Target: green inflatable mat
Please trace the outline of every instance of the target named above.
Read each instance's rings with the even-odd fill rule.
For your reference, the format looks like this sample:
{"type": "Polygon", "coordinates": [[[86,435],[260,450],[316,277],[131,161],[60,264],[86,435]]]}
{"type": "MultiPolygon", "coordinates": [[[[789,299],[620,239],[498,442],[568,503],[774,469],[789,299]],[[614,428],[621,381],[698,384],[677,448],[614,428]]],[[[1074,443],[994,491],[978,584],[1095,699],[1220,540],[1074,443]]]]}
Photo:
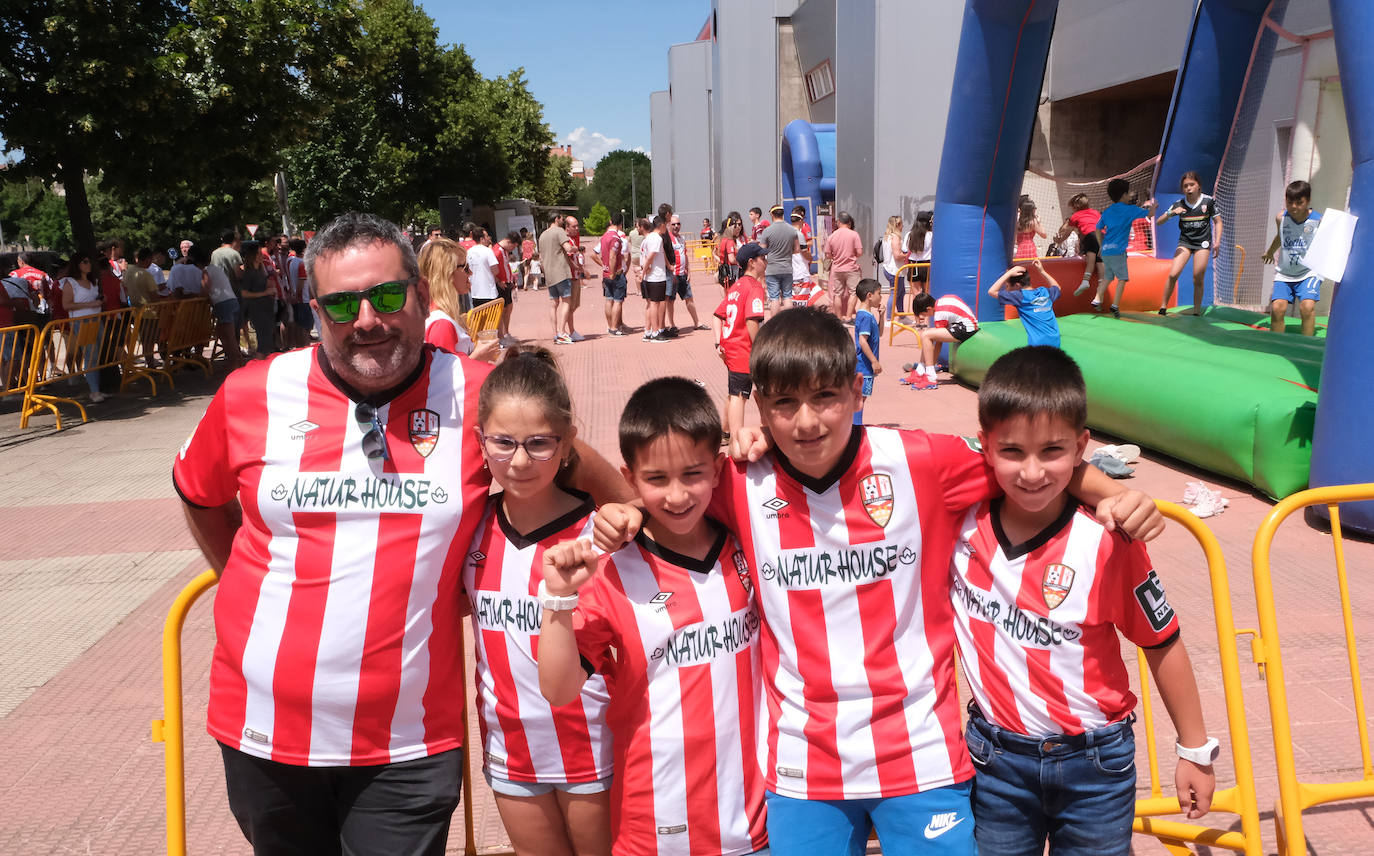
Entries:
{"type": "MultiPolygon", "coordinates": [[[[1325,342],[1295,335],[1276,335],[1228,318],[1129,313],[1119,320],[1106,316],[1074,315],[1058,318],[1063,349],[1081,365],[1088,391],[1090,426],[1221,475],[1241,479],[1276,499],[1307,488],[1316,402],[1325,342]]],[[[979,333],[958,347],[952,368],[957,378],[978,386],[993,360],[1027,342],[1020,320],[982,323],[979,333]]]]}

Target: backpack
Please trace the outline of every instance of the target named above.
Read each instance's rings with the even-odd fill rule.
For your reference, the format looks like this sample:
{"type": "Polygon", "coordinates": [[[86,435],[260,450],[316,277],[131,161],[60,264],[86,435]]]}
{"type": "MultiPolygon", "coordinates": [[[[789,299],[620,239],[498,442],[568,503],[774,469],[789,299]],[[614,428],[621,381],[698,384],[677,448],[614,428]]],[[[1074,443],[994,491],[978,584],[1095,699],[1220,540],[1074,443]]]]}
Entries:
{"type": "Polygon", "coordinates": [[[884,239],[881,238],[873,244],[872,253],[874,262],[877,266],[883,264],[884,248],[884,239]]]}

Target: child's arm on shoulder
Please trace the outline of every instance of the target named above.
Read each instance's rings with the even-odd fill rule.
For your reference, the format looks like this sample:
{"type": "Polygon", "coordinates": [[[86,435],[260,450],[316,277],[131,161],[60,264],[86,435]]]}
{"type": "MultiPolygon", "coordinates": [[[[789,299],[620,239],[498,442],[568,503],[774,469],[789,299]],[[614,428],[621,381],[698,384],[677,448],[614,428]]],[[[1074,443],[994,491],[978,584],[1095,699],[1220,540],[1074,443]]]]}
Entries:
{"type": "MultiPolygon", "coordinates": [[[[537,657],[541,693],[551,705],[557,706],[569,703],[577,697],[587,677],[582,665],[572,620],[573,610],[543,609],[537,657]]],[[[545,591],[551,596],[566,597],[574,595],[595,573],[596,555],[586,538],[549,547],[544,553],[542,567],[545,591]]]]}
{"type": "Polygon", "coordinates": [[[622,501],[635,495],[617,468],[615,467],[597,451],[579,439],[573,442],[576,458],[570,473],[572,486],[587,493],[598,503],[622,501]]]}
{"type": "Polygon", "coordinates": [[[1125,489],[1100,470],[1086,462],[1079,462],[1068,488],[1070,493],[1084,503],[1095,508],[1095,516],[1110,532],[1118,529],[1137,540],[1150,541],[1163,532],[1165,523],[1152,498],[1139,490],[1125,489]]]}
{"type": "MultiPolygon", "coordinates": [[[[1166,708],[1175,726],[1178,744],[1190,748],[1201,747],[1208,739],[1198,691],[1190,659],[1181,637],[1162,647],[1142,649],[1166,708]]],[[[1215,789],[1215,774],[1212,765],[1201,765],[1179,757],[1176,768],[1175,779],[1180,810],[1190,819],[1200,818],[1209,811],[1215,789]]]]}
{"type": "Polygon", "coordinates": [[[1024,272],[1025,268],[1020,265],[1014,265],[1003,273],[993,284],[988,290],[987,294],[991,297],[998,298],[1001,291],[1008,279],[1024,272]]]}

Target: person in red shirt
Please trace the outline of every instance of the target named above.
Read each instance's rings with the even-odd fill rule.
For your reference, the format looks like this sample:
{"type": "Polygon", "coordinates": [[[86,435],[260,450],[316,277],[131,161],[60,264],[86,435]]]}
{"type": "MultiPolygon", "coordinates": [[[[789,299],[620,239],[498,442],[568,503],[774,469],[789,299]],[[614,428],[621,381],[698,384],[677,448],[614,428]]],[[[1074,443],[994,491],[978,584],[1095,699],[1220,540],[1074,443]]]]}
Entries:
{"type": "Polygon", "coordinates": [[[628,268],[628,260],[624,252],[624,237],[621,231],[624,215],[618,211],[611,214],[610,225],[601,238],[599,244],[594,246],[592,252],[602,267],[602,278],[605,315],[608,335],[615,336],[626,336],[626,331],[623,326],[623,305],[627,292],[626,272],[628,268]]]}
{"type": "Polygon", "coordinates": [[[728,216],[723,225],[716,245],[718,273],[717,278],[718,282],[727,288],[737,280],[739,275],[738,263],[736,255],[738,235],[742,225],[728,216]]]}
{"type": "Polygon", "coordinates": [[[496,272],[498,293],[506,307],[498,324],[498,340],[504,345],[513,344],[515,340],[509,335],[509,326],[513,303],[514,275],[509,259],[513,254],[518,243],[518,235],[510,234],[493,243],[491,247],[498,261],[498,267],[496,272]]]}
{"type": "Polygon", "coordinates": [[[757,206],[749,209],[749,215],[751,223],[750,240],[755,242],[764,230],[771,224],[771,221],[763,216],[762,210],[757,206]]]}
{"type": "Polygon", "coordinates": [[[1095,231],[1101,213],[1090,206],[1087,195],[1079,192],[1068,201],[1073,212],[1065,221],[1054,238],[1057,243],[1062,243],[1076,231],[1078,235],[1078,245],[1077,254],[1084,258],[1085,263],[1082,281],[1074,295],[1086,292],[1090,286],[1090,281],[1095,271],[1101,278],[1102,268],[1100,250],[1095,231]]]}
{"type": "Polygon", "coordinates": [[[712,320],[717,352],[727,366],[727,399],[725,433],[728,439],[744,424],[746,403],[752,391],[749,363],[752,344],[765,317],[766,294],[761,281],[767,262],[763,248],[758,243],[750,243],[739,249],[738,258],[747,271],[727,291],[712,320]]]}
{"type": "Polygon", "coordinates": [[[582,250],[580,242],[580,232],[578,220],[575,216],[568,215],[566,219],[565,230],[575,249],[568,256],[572,274],[572,288],[569,300],[568,334],[574,342],[583,341],[585,337],[575,329],[575,316],[580,305],[581,283],[585,276],[582,250]]]}
{"type": "Polygon", "coordinates": [[[537,276],[535,272],[534,259],[537,251],[535,241],[528,229],[522,227],[520,231],[521,243],[520,242],[523,275],[522,276],[521,289],[537,288],[537,276]]]}

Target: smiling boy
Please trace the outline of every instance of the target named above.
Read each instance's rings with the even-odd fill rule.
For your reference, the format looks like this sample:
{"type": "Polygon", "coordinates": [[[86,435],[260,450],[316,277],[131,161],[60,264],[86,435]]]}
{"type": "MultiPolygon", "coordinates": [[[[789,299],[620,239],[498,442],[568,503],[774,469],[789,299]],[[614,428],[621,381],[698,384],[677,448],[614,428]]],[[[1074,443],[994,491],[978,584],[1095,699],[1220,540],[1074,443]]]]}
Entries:
{"type": "MultiPolygon", "coordinates": [[[[875,826],[885,854],[970,852],[974,846],[969,797],[973,769],[963,742],[955,681],[954,636],[947,571],[963,512],[996,492],[991,469],[962,437],[851,425],[862,391],[854,347],[844,324],[828,312],[804,307],[784,310],[762,327],[750,358],[759,411],[775,449],[756,462],[725,465],[712,501],[711,515],[733,527],[744,546],[763,619],[762,664],[768,723],[760,734],[759,757],[765,778],[770,848],[774,854],[860,854],[875,826]]],[[[1163,523],[1149,500],[1080,465],[1070,489],[1098,503],[1099,514],[1138,534],[1156,533],[1163,523]]],[[[598,544],[614,546],[638,529],[640,513],[630,505],[602,507],[597,524],[598,544]]]]}

